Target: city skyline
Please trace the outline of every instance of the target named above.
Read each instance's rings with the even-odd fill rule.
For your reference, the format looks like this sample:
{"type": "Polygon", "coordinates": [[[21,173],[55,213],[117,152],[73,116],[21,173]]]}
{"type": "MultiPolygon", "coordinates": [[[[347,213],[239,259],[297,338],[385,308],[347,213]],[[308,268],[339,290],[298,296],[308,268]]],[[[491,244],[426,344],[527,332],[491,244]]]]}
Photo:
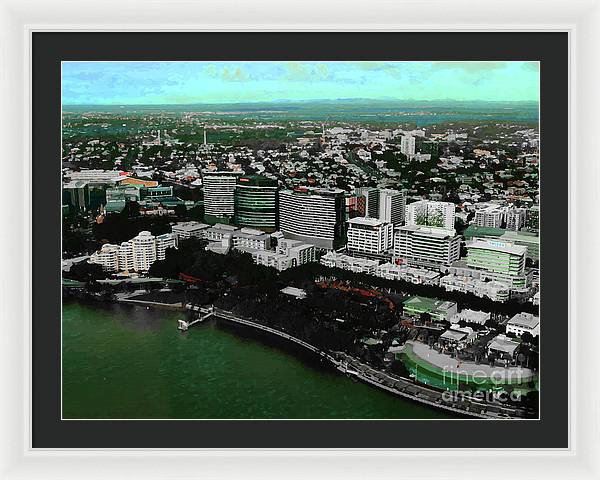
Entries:
{"type": "Polygon", "coordinates": [[[257,62],[62,62],[62,105],[144,105],[213,103],[217,104],[258,102],[336,100],[457,101],[539,102],[539,62],[462,62],[374,62],[370,61],[348,62],[257,62]]]}

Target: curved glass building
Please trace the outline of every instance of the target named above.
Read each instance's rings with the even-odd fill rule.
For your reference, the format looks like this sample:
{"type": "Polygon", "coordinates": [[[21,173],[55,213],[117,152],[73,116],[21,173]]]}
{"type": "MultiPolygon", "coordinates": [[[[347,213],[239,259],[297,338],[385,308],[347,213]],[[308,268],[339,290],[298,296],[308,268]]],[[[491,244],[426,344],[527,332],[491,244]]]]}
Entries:
{"type": "Polygon", "coordinates": [[[278,203],[277,181],[269,178],[257,175],[251,175],[239,177],[234,196],[235,212],[235,224],[242,227],[249,227],[258,229],[268,232],[274,232],[278,227],[278,203]]]}

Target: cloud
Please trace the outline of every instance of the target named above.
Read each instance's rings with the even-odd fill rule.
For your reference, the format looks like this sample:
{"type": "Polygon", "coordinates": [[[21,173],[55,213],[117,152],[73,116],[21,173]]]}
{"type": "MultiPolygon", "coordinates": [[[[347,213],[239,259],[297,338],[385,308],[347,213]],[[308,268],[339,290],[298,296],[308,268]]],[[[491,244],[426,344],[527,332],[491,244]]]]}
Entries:
{"type": "Polygon", "coordinates": [[[225,66],[220,68],[214,65],[215,64],[211,64],[205,67],[204,71],[209,77],[221,80],[227,82],[241,82],[250,80],[250,76],[247,71],[240,67],[231,67],[225,66]]]}
{"type": "Polygon", "coordinates": [[[461,70],[465,72],[475,73],[480,72],[497,70],[505,68],[507,66],[507,62],[501,61],[435,61],[430,64],[432,70],[461,70]]]}
{"type": "Polygon", "coordinates": [[[242,68],[238,67],[234,69],[229,69],[228,67],[224,67],[221,74],[221,79],[225,81],[244,81],[249,80],[250,76],[242,68]]]}
{"type": "Polygon", "coordinates": [[[330,71],[327,65],[323,63],[310,64],[297,62],[286,62],[284,66],[285,72],[283,79],[290,81],[316,81],[331,79],[330,71]]]}

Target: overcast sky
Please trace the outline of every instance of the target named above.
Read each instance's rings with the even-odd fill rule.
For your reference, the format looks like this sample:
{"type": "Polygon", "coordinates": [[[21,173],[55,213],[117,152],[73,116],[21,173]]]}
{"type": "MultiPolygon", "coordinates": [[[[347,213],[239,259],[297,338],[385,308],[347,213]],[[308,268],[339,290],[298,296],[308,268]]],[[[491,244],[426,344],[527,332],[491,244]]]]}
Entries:
{"type": "Polygon", "coordinates": [[[412,100],[446,100],[539,101],[539,64],[535,62],[274,62],[62,62],[62,100],[64,105],[85,104],[165,104],[259,102],[277,100],[299,100],[353,98],[412,100]]]}

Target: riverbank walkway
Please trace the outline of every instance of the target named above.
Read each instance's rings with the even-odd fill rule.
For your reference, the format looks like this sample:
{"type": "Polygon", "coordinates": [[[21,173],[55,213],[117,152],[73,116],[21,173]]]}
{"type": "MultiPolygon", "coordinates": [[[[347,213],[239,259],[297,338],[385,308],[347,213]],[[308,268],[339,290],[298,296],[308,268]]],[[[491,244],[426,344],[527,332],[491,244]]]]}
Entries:
{"type": "Polygon", "coordinates": [[[442,391],[432,389],[417,383],[413,380],[401,377],[375,369],[353,357],[343,352],[326,352],[298,338],[281,331],[238,316],[229,311],[214,307],[212,314],[216,317],[228,321],[264,331],[288,340],[299,345],[321,357],[332,365],[340,372],[391,393],[435,408],[449,411],[461,416],[469,416],[484,419],[517,418],[528,418],[528,414],[525,410],[512,407],[499,402],[493,402],[458,396],[447,398],[442,391]]]}

